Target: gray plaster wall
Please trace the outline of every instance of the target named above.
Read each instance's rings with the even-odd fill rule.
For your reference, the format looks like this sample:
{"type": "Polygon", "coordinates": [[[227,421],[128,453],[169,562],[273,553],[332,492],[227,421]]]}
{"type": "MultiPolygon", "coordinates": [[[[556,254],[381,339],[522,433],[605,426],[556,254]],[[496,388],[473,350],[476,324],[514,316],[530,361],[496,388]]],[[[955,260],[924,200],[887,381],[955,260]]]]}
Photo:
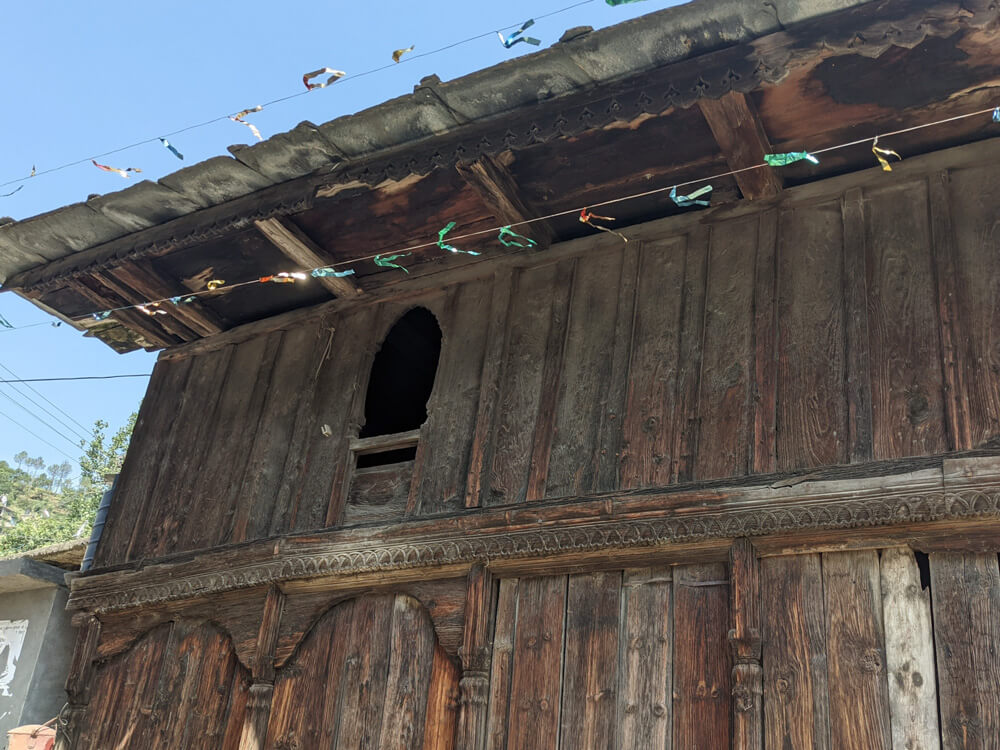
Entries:
{"type": "Polygon", "coordinates": [[[0,622],[27,620],[28,624],[12,681],[8,686],[9,696],[0,696],[0,748],[7,748],[7,731],[14,727],[30,723],[41,724],[57,715],[65,701],[64,684],[74,644],[74,636],[69,616],[65,609],[67,593],[63,586],[45,586],[37,588],[9,593],[0,593],[0,622]]]}

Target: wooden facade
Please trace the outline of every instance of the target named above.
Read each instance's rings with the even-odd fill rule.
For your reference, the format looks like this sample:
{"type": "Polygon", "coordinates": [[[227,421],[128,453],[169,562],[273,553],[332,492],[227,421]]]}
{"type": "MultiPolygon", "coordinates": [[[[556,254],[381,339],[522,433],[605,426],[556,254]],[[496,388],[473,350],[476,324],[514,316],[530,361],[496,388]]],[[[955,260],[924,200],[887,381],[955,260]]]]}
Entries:
{"type": "MultiPolygon", "coordinates": [[[[907,155],[888,175],[865,153],[831,153],[810,177],[803,166],[738,172],[716,181],[710,210],[678,209],[663,192],[613,211],[627,240],[558,218],[521,226],[539,245],[435,260],[413,256],[409,274],[366,266],[336,283],[241,287],[153,317],[122,309],[90,330],[116,347],[162,347],[92,569],[73,580],[70,601],[80,631],[60,736],[61,748],[419,748],[447,750],[1000,748],[1000,351],[993,337],[1000,320],[1000,129],[985,115],[945,130],[912,130],[892,143],[907,155]]],[[[760,162],[773,143],[833,148],[875,122],[886,131],[975,110],[996,98],[1000,10],[993,5],[879,0],[719,47],[683,57],[424,139],[251,192],[19,272],[11,282],[21,293],[68,316],[219,277],[254,277],[278,261],[302,268],[341,260],[339,245],[383,249],[394,233],[426,238],[454,217],[472,231],[760,162]],[[941,62],[926,87],[907,75],[932,58],[941,62]],[[901,77],[887,104],[867,98],[893,75],[901,77]],[[674,132],[690,133],[688,153],[664,142],[674,132]]],[[[426,117],[426,89],[445,102],[445,85],[423,80],[408,105],[426,117]]],[[[577,54],[588,42],[569,33],[551,55],[577,54]]]]}

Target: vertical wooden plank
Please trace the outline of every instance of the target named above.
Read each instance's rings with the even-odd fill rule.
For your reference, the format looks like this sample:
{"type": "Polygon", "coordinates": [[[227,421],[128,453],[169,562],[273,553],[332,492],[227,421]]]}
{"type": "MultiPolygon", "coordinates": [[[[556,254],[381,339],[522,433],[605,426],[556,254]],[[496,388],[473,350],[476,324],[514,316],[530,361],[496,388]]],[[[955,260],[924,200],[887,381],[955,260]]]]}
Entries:
{"type": "Polygon", "coordinates": [[[866,193],[865,221],[867,238],[872,380],[873,454],[876,460],[938,453],[946,450],[939,343],[939,324],[934,305],[927,302],[936,298],[931,259],[931,233],[928,217],[928,198],[925,180],[917,182],[891,183],[890,187],[866,193]]]}
{"type": "Polygon", "coordinates": [[[1000,574],[996,554],[931,553],[930,558],[931,585],[937,665],[942,745],[945,750],[995,748],[1000,734],[1000,695],[997,690],[1000,679],[1000,574]]]}
{"type": "Polygon", "coordinates": [[[557,748],[560,719],[560,698],[567,580],[565,576],[521,579],[518,585],[518,596],[513,658],[513,668],[507,750],[531,750],[542,747],[557,748]]]}
{"type": "Polygon", "coordinates": [[[841,463],[846,459],[847,414],[844,399],[845,360],[842,291],[842,220],[839,202],[795,207],[781,212],[779,224],[778,275],[779,302],[778,403],[777,469],[783,471],[841,463]]]}
{"type": "Polygon", "coordinates": [[[505,750],[506,746],[511,712],[511,682],[513,674],[513,657],[517,612],[519,579],[502,579],[499,584],[499,590],[494,632],[490,676],[485,747],[489,750],[505,750]]]}
{"type": "Polygon", "coordinates": [[[867,269],[866,229],[863,193],[860,188],[851,188],[842,197],[844,288],[844,314],[846,334],[846,388],[848,415],[848,431],[849,455],[852,463],[869,461],[873,459],[871,364],[869,347],[867,269]]]}
{"type": "MultiPolygon", "coordinates": [[[[448,656],[444,649],[438,643],[435,647],[429,686],[427,690],[427,707],[424,722],[424,735],[420,747],[424,750],[449,750],[461,746],[457,741],[457,736],[459,713],[459,691],[460,669],[448,656]]],[[[486,703],[485,694],[482,699],[483,709],[486,703]]],[[[485,730],[485,720],[482,727],[485,730]]]]}
{"type": "Polygon", "coordinates": [[[330,349],[320,368],[315,387],[316,422],[307,451],[293,517],[289,519],[289,529],[295,532],[326,527],[329,512],[339,519],[343,478],[349,458],[348,442],[353,425],[352,405],[359,398],[363,400],[365,391],[359,390],[366,347],[358,343],[370,341],[376,307],[366,306],[336,318],[332,323],[335,330],[330,349]],[[321,430],[324,425],[330,428],[328,438],[321,430]]]}
{"type": "Polygon", "coordinates": [[[763,750],[762,657],[759,563],[754,549],[748,538],[734,540],[730,550],[730,611],[732,628],[728,634],[735,664],[732,671],[733,719],[733,738],[732,747],[736,750],[763,750]]]}
{"type": "Polygon", "coordinates": [[[427,407],[428,419],[421,431],[411,497],[417,513],[434,513],[464,508],[471,447],[470,436],[474,433],[490,308],[490,283],[480,280],[457,285],[450,290],[444,316],[442,349],[433,391],[427,407]]]}
{"type": "Polygon", "coordinates": [[[434,631],[426,611],[418,601],[406,595],[396,595],[393,604],[391,634],[389,644],[389,666],[384,698],[379,747],[417,750],[423,744],[428,694],[435,653],[434,631]]]}
{"type": "Polygon", "coordinates": [[[564,668],[561,710],[560,748],[612,749],[617,746],[618,668],[622,576],[620,572],[572,574],[568,582],[564,668]]]}
{"type": "Polygon", "coordinates": [[[458,720],[459,725],[458,746],[460,750],[478,750],[484,747],[488,717],[491,651],[490,644],[497,601],[497,588],[495,580],[484,566],[476,565],[469,572],[466,583],[465,614],[462,644],[459,651],[459,656],[462,662],[462,673],[460,685],[461,708],[458,720]]]}
{"type": "Polygon", "coordinates": [[[996,272],[995,245],[990,239],[995,227],[995,208],[1000,193],[994,179],[994,164],[953,172],[947,170],[928,176],[928,188],[941,338],[943,376],[945,387],[945,409],[951,450],[965,450],[980,445],[1000,433],[1000,388],[993,376],[1000,361],[993,343],[993,333],[1000,322],[1000,281],[996,272]]]}
{"type": "Polygon", "coordinates": [[[607,386],[601,398],[601,408],[595,459],[597,467],[591,492],[607,492],[621,487],[621,468],[623,452],[623,432],[630,372],[629,365],[631,353],[636,306],[640,248],[642,243],[632,241],[623,249],[615,315],[615,326],[611,351],[611,368],[607,386]]]}
{"type": "Polygon", "coordinates": [[[637,282],[634,305],[634,322],[624,418],[621,425],[621,484],[623,488],[666,485],[671,481],[673,452],[673,424],[684,293],[685,246],[683,238],[670,238],[659,242],[644,243],[639,253],[637,282]]]}
{"type": "Polygon", "coordinates": [[[625,571],[623,591],[624,607],[621,670],[621,696],[619,716],[621,750],[669,750],[671,746],[672,712],[672,581],[670,568],[625,571]]]}
{"type": "Polygon", "coordinates": [[[759,217],[753,299],[753,352],[754,366],[752,374],[752,424],[750,469],[752,473],[770,473],[776,470],[777,367],[776,352],[777,321],[776,317],[777,297],[776,253],[778,214],[776,208],[762,212],[759,217]]]}
{"type": "Polygon", "coordinates": [[[157,473],[149,468],[156,465],[154,457],[161,455],[169,444],[170,431],[176,418],[176,406],[182,392],[192,364],[190,360],[170,361],[162,360],[157,362],[139,412],[130,447],[124,460],[115,495],[95,560],[95,568],[118,564],[127,560],[130,540],[145,512],[157,473]]]}
{"type": "Polygon", "coordinates": [[[481,378],[474,436],[470,451],[468,479],[466,485],[465,507],[478,507],[483,504],[482,487],[484,482],[488,484],[487,476],[491,446],[495,427],[496,411],[504,368],[504,360],[509,332],[510,307],[514,281],[514,273],[506,269],[496,273],[494,277],[481,378]]]}
{"type": "Polygon", "coordinates": [[[551,308],[541,381],[537,415],[535,422],[525,499],[530,501],[543,498],[546,493],[546,484],[556,423],[556,411],[561,381],[565,365],[564,357],[568,332],[568,318],[576,287],[577,260],[574,258],[558,263],[554,289],[550,290],[551,308]]]}
{"type": "Polygon", "coordinates": [[[523,269],[519,270],[512,295],[508,339],[504,360],[504,369],[496,411],[496,428],[493,436],[489,464],[489,484],[482,505],[518,503],[525,501],[546,358],[545,354],[551,320],[552,296],[558,270],[555,264],[523,269]]]}
{"type": "Polygon", "coordinates": [[[335,747],[346,750],[377,747],[381,729],[390,655],[390,641],[394,598],[390,596],[363,597],[356,601],[350,631],[346,664],[340,685],[341,697],[338,710],[339,724],[335,747]]]}
{"type": "Polygon", "coordinates": [[[761,594],[764,684],[764,748],[814,748],[818,750],[832,750],[830,740],[827,656],[821,559],[816,553],[766,558],[761,561],[761,594]]]}
{"type": "Polygon", "coordinates": [[[603,414],[607,407],[605,401],[614,360],[609,354],[614,350],[619,277],[621,272],[622,254],[620,250],[579,259],[567,324],[563,369],[555,411],[555,425],[545,485],[546,496],[553,497],[590,493],[595,483],[599,465],[598,450],[599,433],[603,414]]]}
{"type": "Polygon", "coordinates": [[[885,633],[892,747],[934,750],[940,747],[933,634],[931,616],[930,592],[922,590],[919,570],[912,551],[907,547],[883,549],[880,560],[880,577],[885,633]]]}
{"type": "Polygon", "coordinates": [[[694,475],[694,465],[699,443],[700,421],[698,402],[704,343],[704,326],[710,232],[708,226],[698,226],[689,233],[686,245],[680,331],[678,350],[679,354],[673,414],[671,418],[672,431],[671,446],[672,465],[670,478],[671,482],[690,481],[694,475]]]}
{"type": "Polygon", "coordinates": [[[833,748],[891,748],[889,706],[883,631],[881,598],[877,552],[872,550],[857,552],[829,553],[822,555],[824,593],[829,655],[828,661],[831,739],[833,748]]]}
{"type": "Polygon", "coordinates": [[[704,340],[698,404],[700,431],[693,479],[707,479],[742,475],[748,472],[748,404],[753,325],[753,294],[758,235],[758,216],[752,215],[713,225],[710,238],[704,321],[704,340]]]}
{"type": "Polygon", "coordinates": [[[729,626],[729,594],[726,567],[722,564],[698,564],[674,567],[674,582],[673,747],[678,749],[705,750],[729,747],[731,738],[731,661],[727,638],[729,626]]]}

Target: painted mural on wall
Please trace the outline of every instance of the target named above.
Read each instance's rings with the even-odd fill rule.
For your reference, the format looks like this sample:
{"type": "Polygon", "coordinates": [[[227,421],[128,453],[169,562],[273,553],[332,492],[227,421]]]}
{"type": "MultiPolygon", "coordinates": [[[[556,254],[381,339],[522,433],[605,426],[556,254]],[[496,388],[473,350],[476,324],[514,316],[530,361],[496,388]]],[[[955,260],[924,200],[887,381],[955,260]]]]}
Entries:
{"type": "Polygon", "coordinates": [[[10,689],[14,679],[16,667],[18,662],[29,622],[28,620],[0,620],[0,697],[12,697],[10,689]]]}

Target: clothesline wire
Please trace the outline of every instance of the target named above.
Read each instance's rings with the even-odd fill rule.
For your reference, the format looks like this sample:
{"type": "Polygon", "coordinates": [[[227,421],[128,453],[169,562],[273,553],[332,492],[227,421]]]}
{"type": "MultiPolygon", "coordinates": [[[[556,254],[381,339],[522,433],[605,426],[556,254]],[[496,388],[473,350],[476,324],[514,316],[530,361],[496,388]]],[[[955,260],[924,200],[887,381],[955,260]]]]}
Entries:
{"type": "MultiPolygon", "coordinates": [[[[227,114],[141,140],[103,152],[46,169],[36,171],[31,175],[10,180],[0,183],[0,187],[23,183],[31,179],[63,170],[145,145],[158,143],[161,139],[170,138],[197,129],[230,119],[231,115],[227,114]]],[[[422,58],[434,55],[465,44],[495,35],[499,30],[493,30],[460,40],[427,52],[409,55],[403,58],[397,63],[388,64],[358,73],[346,75],[337,82],[338,87],[342,87],[347,82],[380,72],[422,58]]],[[[573,4],[535,17],[538,20],[567,12],[578,7],[592,3],[597,0],[582,0],[573,4]]],[[[260,106],[262,109],[312,93],[312,90],[304,90],[268,101],[260,106]]],[[[519,24],[508,24],[501,29],[513,28],[519,24]]]]}

